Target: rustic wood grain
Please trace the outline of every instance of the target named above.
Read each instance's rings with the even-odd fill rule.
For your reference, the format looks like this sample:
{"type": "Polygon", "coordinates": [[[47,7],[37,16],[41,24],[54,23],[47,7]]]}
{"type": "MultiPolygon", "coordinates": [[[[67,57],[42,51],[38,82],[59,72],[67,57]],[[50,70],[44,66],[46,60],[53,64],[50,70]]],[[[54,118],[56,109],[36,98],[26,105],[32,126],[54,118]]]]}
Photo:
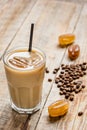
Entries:
{"type": "Polygon", "coordinates": [[[8,0],[1,9],[0,12],[0,59],[5,50],[10,44],[14,38],[16,34],[20,28],[27,17],[29,13],[34,5],[36,1],[37,0],[30,1],[32,0],[17,0],[19,1],[12,0],[8,0]]]}
{"type": "MultiPolygon", "coordinates": [[[[81,53],[79,59],[77,61],[78,63],[85,62],[83,61],[87,62],[87,16],[86,18],[87,14],[87,4],[85,4],[81,14],[80,19],[77,25],[77,27],[75,31],[75,33],[77,37],[77,38],[76,42],[80,45],[81,51],[81,53]]],[[[82,92],[80,97],[76,97],[78,98],[80,103],[79,104],[78,111],[77,111],[75,119],[74,118],[73,130],[79,129],[80,130],[86,130],[87,128],[87,76],[86,76],[82,79],[83,81],[86,86],[86,87],[82,92]],[[83,116],[79,117],[78,116],[78,112],[81,111],[83,112],[83,116]]]]}
{"type": "MultiPolygon", "coordinates": [[[[63,2],[72,2],[78,4],[83,4],[87,3],[87,0],[61,0],[62,3],[63,2]]],[[[59,1],[60,1],[60,0],[59,0],[59,1]]]]}
{"type": "Polygon", "coordinates": [[[9,103],[10,103],[10,102],[9,98],[10,99],[8,91],[8,88],[5,75],[4,68],[1,60],[0,62],[0,69],[1,67],[0,72],[0,130],[22,130],[21,128],[23,128],[25,123],[28,116],[26,115],[21,115],[12,110],[9,103]]]}
{"type": "MultiPolygon", "coordinates": [[[[58,89],[54,83],[53,86],[49,96],[46,104],[43,110],[42,115],[39,122],[38,123],[37,130],[41,130],[40,129],[44,130],[48,129],[53,130],[53,129],[62,130],[86,130],[87,128],[87,87],[80,93],[79,94],[75,96],[75,101],[70,103],[70,108],[68,113],[63,118],[59,118],[59,121],[58,119],[56,120],[50,120],[49,116],[48,118],[48,113],[47,108],[49,105],[49,104],[58,99],[64,98],[62,97],[64,96],[60,97],[58,94],[58,89]],[[85,114],[82,115],[84,116],[78,117],[78,112],[81,111],[85,114]],[[43,124],[45,124],[45,128],[43,128],[43,124]]],[[[80,57],[74,62],[71,62],[67,57],[67,49],[66,52],[63,58],[62,63],[68,64],[73,63],[81,63],[85,61],[87,61],[86,59],[87,55],[86,53],[87,39],[86,40],[87,35],[86,30],[87,32],[86,23],[87,25],[87,20],[86,16],[87,12],[86,7],[87,9],[87,5],[85,5],[83,9],[78,22],[75,30],[74,31],[75,35],[76,33],[76,42],[74,43],[78,43],[80,45],[81,51],[80,57]]],[[[81,79],[86,86],[87,86],[86,79],[87,81],[87,76],[83,77],[85,78],[81,78],[81,79]]]]}
{"type": "MultiPolygon", "coordinates": [[[[37,124],[43,109],[45,103],[50,93],[52,86],[53,82],[51,83],[47,82],[47,81],[50,76],[53,80],[55,76],[55,75],[52,74],[53,68],[58,67],[60,64],[63,56],[65,52],[65,49],[58,48],[57,43],[58,35],[67,31],[68,32],[73,32],[73,30],[75,27],[79,17],[81,10],[81,6],[73,4],[67,3],[68,4],[64,3],[61,4],[61,2],[55,1],[48,2],[47,0],[43,1],[38,1],[34,7],[26,20],[22,26],[20,30],[17,34],[15,38],[11,44],[10,48],[16,46],[15,43],[18,45],[27,45],[28,47],[29,33],[31,21],[35,23],[35,27],[33,44],[38,47],[43,49],[45,51],[47,58],[47,66],[49,67],[50,73],[50,74],[45,76],[45,78],[43,88],[43,98],[41,110],[31,116],[31,120],[30,120],[28,125],[28,129],[32,130],[36,129],[37,124]],[[20,38],[21,36],[21,40],[20,38]],[[63,11],[64,10],[66,11],[63,11]]],[[[43,112],[44,117],[45,118],[39,121],[42,121],[38,125],[37,129],[43,130],[44,129],[48,129],[52,127],[53,128],[55,128],[54,123],[54,125],[49,123],[50,127],[48,126],[47,128],[43,128],[43,124],[46,126],[47,123],[44,121],[47,121],[48,117],[44,115],[45,113],[43,112]],[[41,123],[42,122],[44,123],[41,123]]],[[[14,129],[12,125],[10,129],[14,129]]],[[[53,98],[56,99],[56,97],[53,98]]]]}
{"type": "MultiPolygon", "coordinates": [[[[33,22],[35,23],[34,38],[33,42],[34,46],[37,46],[46,52],[47,62],[46,64],[48,68],[49,66],[50,73],[45,75],[45,77],[43,87],[43,94],[41,110],[32,115],[30,120],[28,115],[21,115],[11,110],[9,103],[9,96],[8,92],[6,79],[2,61],[0,61],[0,73],[0,126],[0,130],[47,130],[71,130],[76,130],[80,128],[80,130],[86,130],[87,124],[86,119],[87,121],[87,109],[86,111],[87,105],[86,103],[87,99],[87,93],[86,89],[76,97],[74,102],[70,103],[70,107],[69,111],[66,116],[63,117],[56,120],[50,120],[47,109],[49,104],[58,99],[62,98],[64,97],[60,97],[58,93],[58,89],[54,83],[55,76],[52,72],[54,68],[59,67],[61,63],[71,63],[67,57],[67,52],[66,48],[59,48],[57,44],[58,44],[58,36],[63,33],[70,32],[70,33],[74,32],[75,33],[77,38],[76,41],[80,45],[82,52],[80,58],[75,62],[81,62],[86,59],[86,52],[84,55],[84,51],[86,51],[86,36],[87,38],[86,27],[87,21],[86,16],[87,12],[86,11],[87,5],[85,5],[82,11],[82,6],[70,3],[60,2],[56,0],[51,0],[50,2],[47,0],[38,0],[30,12],[28,9],[29,5],[27,5],[27,9],[25,8],[23,9],[23,13],[18,12],[17,17],[15,16],[14,20],[10,23],[10,22],[13,18],[10,19],[6,21],[2,24],[5,32],[6,33],[1,33],[1,40],[7,41],[6,45],[4,41],[0,46],[1,48],[1,57],[7,47],[9,49],[15,46],[25,45],[28,46],[30,28],[30,24],[33,22]],[[84,110],[85,115],[82,115],[84,116],[78,118],[77,113],[82,110],[83,111],[84,110]],[[22,16],[24,16],[23,20],[25,20],[19,25],[19,24],[17,25],[18,20],[20,24],[20,19],[22,19],[22,16]],[[50,83],[46,80],[51,77],[53,79],[52,83],[50,83]],[[25,17],[25,13],[26,15],[27,13],[26,18],[25,17]],[[7,24],[3,25],[5,22],[7,24]],[[81,127],[78,126],[81,124],[81,127]],[[8,25],[8,27],[4,25],[8,25]],[[84,45],[83,47],[83,43],[84,41],[84,45]],[[9,36],[7,34],[8,32],[9,36]]],[[[13,10],[18,9],[19,5],[20,5],[18,1],[15,6],[13,10]]],[[[83,79],[85,83],[86,81],[86,77],[83,79]]],[[[14,11],[12,11],[10,15],[11,16],[14,11]]],[[[22,5],[24,1],[21,0],[22,5]]],[[[4,16],[5,18],[5,13],[4,16]]]]}

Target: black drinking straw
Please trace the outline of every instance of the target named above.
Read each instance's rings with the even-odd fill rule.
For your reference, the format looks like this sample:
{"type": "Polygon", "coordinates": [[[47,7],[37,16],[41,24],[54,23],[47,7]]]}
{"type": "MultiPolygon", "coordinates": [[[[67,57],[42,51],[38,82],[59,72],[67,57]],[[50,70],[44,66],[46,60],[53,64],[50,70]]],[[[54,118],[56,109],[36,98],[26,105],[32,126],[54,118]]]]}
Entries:
{"type": "Polygon", "coordinates": [[[31,27],[30,34],[29,47],[28,51],[31,52],[32,50],[32,42],[33,36],[34,24],[32,22],[31,27]]]}

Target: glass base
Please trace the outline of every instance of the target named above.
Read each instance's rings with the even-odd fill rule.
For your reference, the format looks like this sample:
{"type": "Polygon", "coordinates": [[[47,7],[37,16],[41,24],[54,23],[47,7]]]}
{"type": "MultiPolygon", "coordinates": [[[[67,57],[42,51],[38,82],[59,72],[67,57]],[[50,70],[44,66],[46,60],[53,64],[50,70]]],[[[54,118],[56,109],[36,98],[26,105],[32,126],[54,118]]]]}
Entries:
{"type": "Polygon", "coordinates": [[[11,105],[12,109],[13,109],[17,112],[21,114],[31,114],[39,110],[41,106],[41,103],[39,103],[36,107],[29,109],[24,109],[16,107],[12,102],[11,105]]]}

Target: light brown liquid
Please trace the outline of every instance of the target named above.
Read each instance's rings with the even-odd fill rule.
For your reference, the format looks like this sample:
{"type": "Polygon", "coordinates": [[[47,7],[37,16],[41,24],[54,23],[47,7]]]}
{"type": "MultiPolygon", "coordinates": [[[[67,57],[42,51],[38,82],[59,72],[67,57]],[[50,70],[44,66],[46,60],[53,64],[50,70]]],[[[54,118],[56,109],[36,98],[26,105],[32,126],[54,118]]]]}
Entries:
{"type": "Polygon", "coordinates": [[[12,102],[19,108],[27,109],[31,108],[29,109],[33,108],[41,102],[42,89],[42,85],[44,76],[45,64],[43,55],[35,50],[30,53],[25,50],[19,50],[9,53],[9,54],[6,59],[5,69],[8,83],[10,94],[12,102]]]}

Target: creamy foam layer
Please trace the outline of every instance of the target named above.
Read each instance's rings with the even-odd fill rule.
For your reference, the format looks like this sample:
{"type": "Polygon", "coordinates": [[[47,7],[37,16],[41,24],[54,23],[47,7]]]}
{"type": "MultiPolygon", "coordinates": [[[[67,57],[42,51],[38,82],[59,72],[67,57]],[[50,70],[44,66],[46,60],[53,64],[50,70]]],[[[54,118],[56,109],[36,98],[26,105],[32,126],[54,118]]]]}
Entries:
{"type": "Polygon", "coordinates": [[[20,51],[21,50],[17,51],[16,53],[16,51],[9,54],[7,58],[7,61],[6,61],[8,65],[9,65],[13,68],[15,69],[26,70],[30,70],[36,68],[41,65],[44,59],[43,58],[42,54],[41,54],[38,52],[33,50],[32,52],[28,52],[27,50],[22,50],[20,51]]]}

